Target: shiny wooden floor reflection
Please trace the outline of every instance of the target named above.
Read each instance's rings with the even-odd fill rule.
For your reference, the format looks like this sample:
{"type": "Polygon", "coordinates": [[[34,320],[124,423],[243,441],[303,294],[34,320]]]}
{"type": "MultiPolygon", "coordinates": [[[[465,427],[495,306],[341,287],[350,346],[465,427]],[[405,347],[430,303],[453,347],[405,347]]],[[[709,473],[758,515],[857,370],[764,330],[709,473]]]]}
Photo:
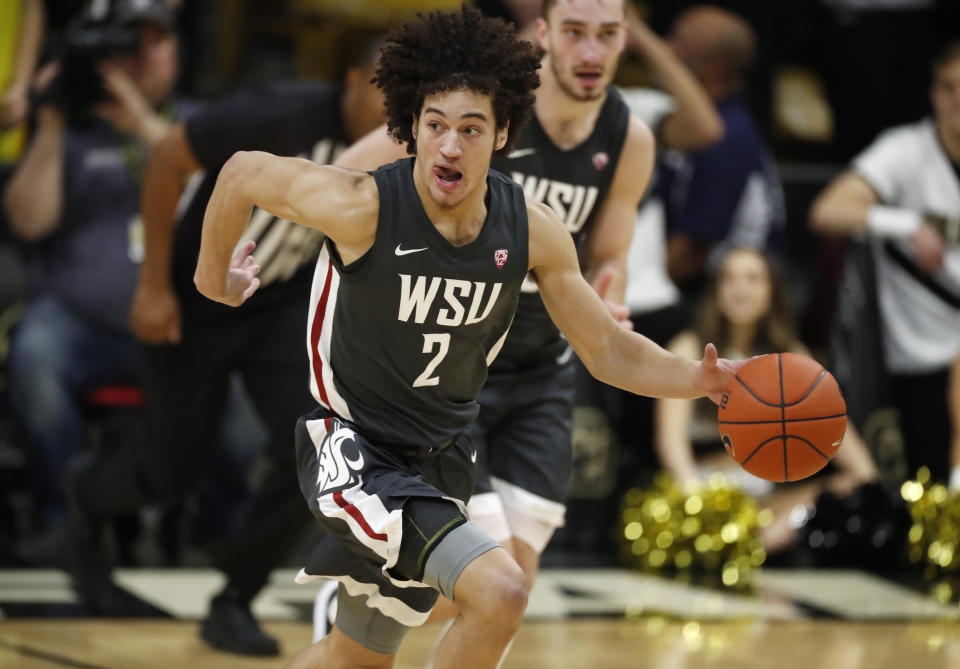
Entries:
{"type": "MultiPolygon", "coordinates": [[[[522,627],[503,669],[618,669],[960,669],[960,627],[955,623],[855,623],[831,621],[693,623],[652,618],[636,620],[592,620],[557,622],[528,622],[522,627]]],[[[85,669],[224,668],[282,667],[297,650],[309,643],[309,625],[295,622],[266,623],[267,629],[281,639],[287,654],[282,658],[267,660],[240,658],[212,651],[196,637],[196,622],[43,620],[0,620],[0,669],[52,669],[66,667],[85,669]]],[[[396,664],[397,669],[423,669],[439,627],[429,626],[411,632],[396,664]]]]}

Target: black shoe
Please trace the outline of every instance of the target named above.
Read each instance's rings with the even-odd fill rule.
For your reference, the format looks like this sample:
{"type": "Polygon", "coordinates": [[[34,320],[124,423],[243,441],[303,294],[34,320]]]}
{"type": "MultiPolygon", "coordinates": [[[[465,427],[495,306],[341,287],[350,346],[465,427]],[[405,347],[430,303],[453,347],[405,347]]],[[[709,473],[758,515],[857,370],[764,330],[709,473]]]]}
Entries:
{"type": "Polygon", "coordinates": [[[70,506],[62,556],[63,566],[70,576],[74,588],[82,604],[94,614],[101,613],[98,600],[102,599],[101,595],[114,586],[111,576],[113,566],[105,533],[106,520],[104,516],[95,513],[86,508],[81,492],[84,478],[96,462],[88,453],[77,454],[71,463],[68,471],[67,484],[70,506]]]}
{"type": "Polygon", "coordinates": [[[243,655],[274,656],[280,653],[279,645],[276,639],[264,633],[246,605],[240,603],[227,595],[221,594],[212,600],[208,617],[203,621],[200,633],[201,638],[217,648],[225,651],[243,655]]]}

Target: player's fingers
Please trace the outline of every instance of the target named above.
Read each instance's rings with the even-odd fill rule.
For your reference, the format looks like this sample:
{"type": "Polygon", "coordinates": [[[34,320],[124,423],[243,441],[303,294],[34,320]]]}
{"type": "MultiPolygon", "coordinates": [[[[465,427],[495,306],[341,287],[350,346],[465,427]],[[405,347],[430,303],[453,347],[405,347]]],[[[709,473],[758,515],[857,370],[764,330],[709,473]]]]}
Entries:
{"type": "Polygon", "coordinates": [[[242,299],[245,300],[249,298],[260,286],[260,282],[259,278],[254,278],[249,285],[242,295],[242,299]]]}
{"type": "Polygon", "coordinates": [[[619,321],[621,327],[627,330],[632,331],[634,330],[634,324],[629,318],[625,318],[619,321]]]}
{"type": "Polygon", "coordinates": [[[232,265],[239,268],[256,247],[256,243],[252,240],[245,243],[238,251],[234,257],[232,265]]]}
{"type": "Polygon", "coordinates": [[[713,368],[717,367],[718,353],[714,343],[707,343],[704,348],[702,363],[703,367],[708,368],[713,368]]]}
{"type": "Polygon", "coordinates": [[[608,267],[602,270],[593,284],[594,291],[602,298],[605,298],[606,294],[611,286],[616,274],[615,270],[608,267]]]}
{"type": "Polygon", "coordinates": [[[261,270],[261,266],[256,264],[251,264],[248,269],[248,272],[251,277],[255,277],[259,274],[261,270]]]}

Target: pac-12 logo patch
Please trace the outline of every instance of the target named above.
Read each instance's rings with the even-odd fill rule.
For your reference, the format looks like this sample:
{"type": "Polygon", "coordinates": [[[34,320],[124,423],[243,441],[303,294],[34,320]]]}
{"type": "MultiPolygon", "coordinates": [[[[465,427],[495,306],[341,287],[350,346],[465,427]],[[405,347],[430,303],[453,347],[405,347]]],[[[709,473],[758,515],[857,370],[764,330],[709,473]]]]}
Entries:
{"type": "Polygon", "coordinates": [[[506,262],[508,257],[508,249],[499,249],[495,251],[495,263],[498,269],[502,268],[506,262]]]}
{"type": "Polygon", "coordinates": [[[592,160],[593,165],[596,171],[602,171],[606,167],[609,162],[609,157],[607,153],[603,152],[599,152],[593,155],[592,160]]]}

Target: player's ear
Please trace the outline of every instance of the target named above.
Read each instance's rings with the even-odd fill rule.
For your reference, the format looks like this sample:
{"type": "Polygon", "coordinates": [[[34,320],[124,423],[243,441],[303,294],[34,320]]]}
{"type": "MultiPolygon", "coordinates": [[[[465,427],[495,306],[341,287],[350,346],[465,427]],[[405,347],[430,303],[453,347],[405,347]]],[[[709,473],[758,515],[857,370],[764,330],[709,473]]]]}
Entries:
{"type": "Polygon", "coordinates": [[[412,135],[414,140],[418,139],[417,138],[418,130],[419,116],[414,114],[412,122],[412,135]]]}
{"type": "Polygon", "coordinates": [[[548,51],[549,44],[548,39],[549,26],[544,18],[538,17],[535,22],[535,32],[537,44],[542,51],[548,51]]]}
{"type": "Polygon", "coordinates": [[[497,134],[494,147],[495,151],[499,151],[504,147],[507,142],[509,135],[509,119],[504,128],[497,130],[497,134]]]}

